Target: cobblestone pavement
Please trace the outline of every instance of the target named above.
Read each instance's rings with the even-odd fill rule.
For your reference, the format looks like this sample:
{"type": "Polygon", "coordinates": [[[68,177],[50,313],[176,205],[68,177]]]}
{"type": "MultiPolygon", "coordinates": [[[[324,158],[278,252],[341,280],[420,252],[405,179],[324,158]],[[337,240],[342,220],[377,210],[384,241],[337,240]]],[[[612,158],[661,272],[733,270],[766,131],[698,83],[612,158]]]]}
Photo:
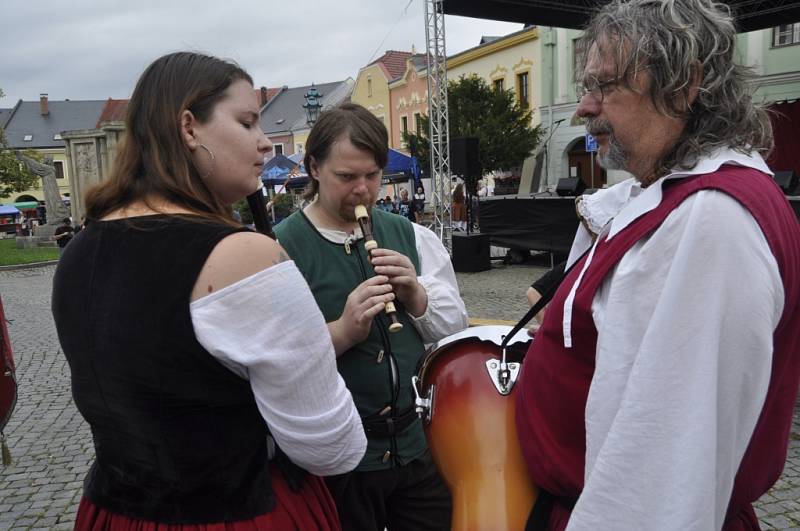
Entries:
{"type": "MultiPolygon", "coordinates": [[[[0,272],[0,285],[14,351],[20,388],[18,406],[6,430],[14,460],[11,466],[0,470],[0,531],[30,529],[71,529],[80,498],[82,481],[93,455],[90,433],[71,400],[68,367],[60,349],[49,309],[52,277],[55,267],[45,267],[0,272]]],[[[478,273],[458,273],[458,281],[471,317],[514,321],[523,315],[527,307],[523,291],[546,270],[543,266],[525,265],[510,266],[495,264],[490,271],[478,273]]],[[[772,490],[759,501],[756,509],[764,529],[800,529],[800,418],[796,415],[784,474],[772,490]]]]}

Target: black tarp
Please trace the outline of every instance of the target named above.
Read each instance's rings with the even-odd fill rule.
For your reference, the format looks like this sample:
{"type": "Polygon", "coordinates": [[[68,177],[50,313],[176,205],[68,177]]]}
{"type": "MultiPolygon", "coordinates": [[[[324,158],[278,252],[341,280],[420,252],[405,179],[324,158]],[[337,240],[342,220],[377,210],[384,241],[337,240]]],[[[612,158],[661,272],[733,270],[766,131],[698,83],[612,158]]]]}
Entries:
{"type": "Polygon", "coordinates": [[[799,221],[800,221],[800,197],[792,197],[788,199],[790,203],[795,212],[796,216],[797,216],[799,221]]]}
{"type": "Polygon", "coordinates": [[[492,244],[511,248],[562,253],[568,253],[575,235],[579,222],[575,210],[574,198],[547,197],[533,198],[500,197],[481,198],[479,205],[480,217],[479,221],[481,234],[488,234],[492,244]]]}
{"type": "MultiPolygon", "coordinates": [[[[546,26],[582,29],[597,8],[611,0],[444,0],[442,6],[445,14],[546,26]]],[[[794,0],[725,0],[734,14],[740,32],[746,32],[800,21],[800,1],[794,0]]]]}

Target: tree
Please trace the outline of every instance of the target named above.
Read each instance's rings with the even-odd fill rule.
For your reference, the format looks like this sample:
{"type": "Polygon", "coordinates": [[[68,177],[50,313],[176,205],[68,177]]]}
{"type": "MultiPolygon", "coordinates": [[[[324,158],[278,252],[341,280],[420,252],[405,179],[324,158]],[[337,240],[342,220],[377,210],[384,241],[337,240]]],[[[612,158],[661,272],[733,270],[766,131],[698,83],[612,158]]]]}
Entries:
{"type": "MultiPolygon", "coordinates": [[[[38,186],[39,177],[32,172],[18,159],[14,150],[8,147],[4,130],[0,125],[0,199],[9,197],[11,194],[24,191],[38,186]]],[[[26,149],[25,155],[36,160],[41,159],[38,155],[26,149]]],[[[0,89],[0,99],[4,96],[2,89],[0,89]]]]}
{"type": "MultiPolygon", "coordinates": [[[[491,87],[484,79],[474,74],[468,76],[462,76],[456,81],[450,81],[448,85],[449,138],[464,137],[478,137],[480,144],[480,161],[484,172],[508,170],[521,166],[523,162],[534,150],[542,138],[543,132],[541,126],[531,127],[531,109],[520,107],[512,90],[498,90],[491,87]]],[[[417,154],[422,168],[429,168],[429,143],[428,139],[429,121],[427,116],[423,116],[417,142],[417,154]]],[[[412,133],[404,133],[403,139],[409,146],[416,135],[412,133]]],[[[467,187],[470,193],[475,193],[476,182],[468,182],[467,187]]]]}

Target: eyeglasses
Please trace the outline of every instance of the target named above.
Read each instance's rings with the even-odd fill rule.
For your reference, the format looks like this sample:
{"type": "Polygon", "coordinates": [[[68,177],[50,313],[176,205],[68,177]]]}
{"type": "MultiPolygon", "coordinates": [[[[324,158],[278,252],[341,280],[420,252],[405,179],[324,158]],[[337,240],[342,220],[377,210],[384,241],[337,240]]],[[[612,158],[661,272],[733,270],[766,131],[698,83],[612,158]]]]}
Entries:
{"type": "Polygon", "coordinates": [[[603,103],[605,97],[620,83],[621,77],[617,77],[606,81],[601,81],[595,77],[591,76],[585,82],[579,83],[576,87],[576,93],[578,97],[578,102],[580,102],[582,98],[588,95],[598,103],[603,103]]]}

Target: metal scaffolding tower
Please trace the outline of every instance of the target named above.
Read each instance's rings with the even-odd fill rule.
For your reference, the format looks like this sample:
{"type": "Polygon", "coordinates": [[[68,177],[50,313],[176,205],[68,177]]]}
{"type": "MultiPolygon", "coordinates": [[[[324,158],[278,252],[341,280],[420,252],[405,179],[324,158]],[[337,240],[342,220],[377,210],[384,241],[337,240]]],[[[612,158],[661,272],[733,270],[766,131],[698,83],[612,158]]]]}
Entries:
{"type": "Polygon", "coordinates": [[[451,183],[450,172],[448,103],[447,94],[447,81],[443,0],[425,0],[425,11],[428,73],[427,78],[428,92],[430,155],[430,172],[433,191],[434,223],[434,230],[448,251],[452,251],[451,183]]]}

